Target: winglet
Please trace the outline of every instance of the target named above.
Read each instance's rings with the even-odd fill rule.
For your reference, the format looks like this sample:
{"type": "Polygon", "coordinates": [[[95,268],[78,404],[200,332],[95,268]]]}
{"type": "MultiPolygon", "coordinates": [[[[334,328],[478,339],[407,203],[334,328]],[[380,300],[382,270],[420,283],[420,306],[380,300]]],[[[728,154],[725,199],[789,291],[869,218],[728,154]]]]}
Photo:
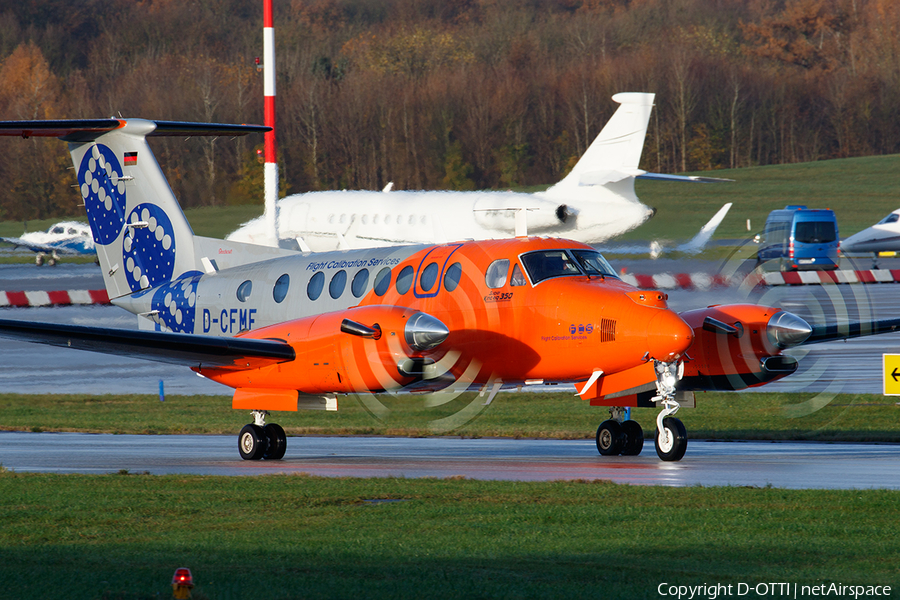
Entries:
{"type": "Polygon", "coordinates": [[[677,247],[677,251],[689,253],[697,253],[703,250],[722,221],[725,217],[733,203],[726,203],[701,229],[695,237],[689,241],[677,247]]]}

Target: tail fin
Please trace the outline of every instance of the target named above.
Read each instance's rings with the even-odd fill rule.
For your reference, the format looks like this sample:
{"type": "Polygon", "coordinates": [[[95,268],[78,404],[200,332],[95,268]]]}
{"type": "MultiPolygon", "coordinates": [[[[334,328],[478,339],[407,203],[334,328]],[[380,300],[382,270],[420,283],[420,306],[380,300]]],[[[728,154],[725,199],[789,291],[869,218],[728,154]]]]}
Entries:
{"type": "Polygon", "coordinates": [[[651,93],[618,93],[612,99],[622,105],[617,110],[569,174],[562,180],[548,190],[564,191],[581,186],[602,185],[614,182],[643,173],[638,168],[655,95],[651,93]]]}
{"type": "Polygon", "coordinates": [[[68,143],[109,296],[114,298],[155,287],[188,275],[201,273],[204,269],[197,241],[182,211],[146,140],[150,135],[244,135],[269,129],[258,126],[187,123],[133,119],[102,119],[97,120],[35,121],[0,122],[0,135],[59,137],[68,143]]]}

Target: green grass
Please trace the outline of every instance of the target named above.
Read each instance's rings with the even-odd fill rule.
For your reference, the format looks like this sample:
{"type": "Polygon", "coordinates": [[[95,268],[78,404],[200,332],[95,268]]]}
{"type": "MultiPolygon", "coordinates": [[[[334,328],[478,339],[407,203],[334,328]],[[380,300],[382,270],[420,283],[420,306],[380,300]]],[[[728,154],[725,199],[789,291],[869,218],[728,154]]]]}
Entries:
{"type": "Polygon", "coordinates": [[[685,240],[696,234],[700,227],[726,202],[734,202],[733,206],[715,234],[716,239],[749,238],[762,230],[768,213],[789,204],[804,204],[812,208],[830,208],[835,211],[841,236],[846,237],[871,225],[900,206],[900,155],[828,160],[806,163],[706,172],[696,174],[735,179],[733,183],[711,184],[671,183],[637,180],[636,192],[644,203],[657,208],[657,215],[645,224],[620,238],[640,240],[661,239],[685,240]],[[751,220],[751,232],[746,227],[747,219],[751,220]]]}
{"type": "MultiPolygon", "coordinates": [[[[417,436],[448,433],[472,437],[510,437],[580,439],[592,438],[600,422],[608,417],[608,410],[593,406],[569,393],[552,394],[506,393],[498,395],[491,405],[481,411],[482,399],[472,393],[438,408],[426,408],[422,396],[384,401],[391,412],[376,418],[355,398],[339,398],[339,412],[308,411],[275,413],[269,420],[280,423],[290,435],[321,434],[355,434],[417,436]],[[472,403],[478,415],[454,428],[435,427],[435,421],[452,415],[472,403]]],[[[900,442],[900,408],[895,399],[876,395],[836,395],[819,408],[813,394],[741,393],[708,393],[697,394],[697,408],[680,410],[678,417],[684,422],[691,439],[741,439],[900,442]]],[[[249,419],[247,411],[233,411],[228,396],[168,396],[162,404],[155,395],[112,396],[66,395],[40,396],[0,394],[0,429],[26,431],[82,431],[104,433],[165,434],[196,433],[235,434],[249,419]]],[[[657,409],[634,409],[633,414],[649,438],[655,428],[657,409]]]]}
{"type": "Polygon", "coordinates": [[[381,598],[658,598],[659,584],[692,585],[770,582],[827,583],[900,586],[900,527],[895,516],[900,491],[793,491],[774,489],[632,487],[599,482],[490,482],[453,479],[328,479],[303,476],[223,477],[126,475],[79,476],[4,473],[0,478],[0,599],[105,598],[147,599],[171,597],[170,581],[176,567],[189,566],[195,579],[194,599],[381,598]]]}

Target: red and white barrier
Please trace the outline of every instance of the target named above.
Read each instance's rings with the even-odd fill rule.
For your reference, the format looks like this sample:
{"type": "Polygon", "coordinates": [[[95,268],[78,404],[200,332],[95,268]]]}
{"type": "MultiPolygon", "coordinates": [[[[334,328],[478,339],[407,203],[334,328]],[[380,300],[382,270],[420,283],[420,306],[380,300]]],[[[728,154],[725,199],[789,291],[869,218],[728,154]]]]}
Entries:
{"type": "Polygon", "coordinates": [[[622,280],[636,287],[644,289],[693,289],[702,291],[713,288],[737,285],[763,285],[770,286],[799,285],[900,283],[900,270],[880,269],[866,270],[805,271],[793,272],[773,272],[752,275],[732,281],[722,275],[713,275],[706,273],[675,274],[665,273],[649,275],[641,274],[623,273],[619,275],[622,280]]]}
{"type": "Polygon", "coordinates": [[[624,273],[619,275],[624,282],[642,289],[687,289],[706,290],[716,287],[728,287],[731,283],[729,279],[721,275],[711,275],[707,273],[675,274],[663,273],[651,275],[641,274],[624,273]]]}
{"type": "Polygon", "coordinates": [[[109,298],[106,290],[64,290],[60,291],[0,291],[0,307],[36,307],[49,306],[110,304],[109,298]]]}
{"type": "Polygon", "coordinates": [[[900,283],[900,270],[884,269],[873,269],[869,270],[845,270],[823,271],[781,272],[766,273],[763,278],[763,284],[772,286],[783,285],[834,284],[871,283],[900,283]]]}

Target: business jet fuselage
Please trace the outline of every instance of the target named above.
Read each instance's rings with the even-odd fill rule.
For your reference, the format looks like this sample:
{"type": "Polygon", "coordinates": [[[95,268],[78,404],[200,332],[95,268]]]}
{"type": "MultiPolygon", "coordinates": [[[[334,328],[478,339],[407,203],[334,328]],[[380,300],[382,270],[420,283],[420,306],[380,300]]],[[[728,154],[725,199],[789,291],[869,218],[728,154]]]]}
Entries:
{"type": "MultiPolygon", "coordinates": [[[[640,203],[634,195],[632,182],[627,182],[619,193],[609,190],[601,203],[596,198],[580,203],[578,189],[563,197],[546,193],[414,191],[377,192],[359,191],[324,191],[292,196],[281,201],[279,208],[279,236],[282,245],[292,246],[291,241],[297,241],[297,248],[324,251],[345,247],[383,247],[401,244],[416,244],[465,239],[495,239],[511,237],[516,231],[516,218],[525,219],[528,235],[553,234],[588,243],[596,243],[619,235],[648,219],[653,213],[652,209],[640,203]]],[[[260,220],[242,228],[246,237],[230,236],[229,240],[262,243],[266,238],[264,222],[260,220]]]]}

